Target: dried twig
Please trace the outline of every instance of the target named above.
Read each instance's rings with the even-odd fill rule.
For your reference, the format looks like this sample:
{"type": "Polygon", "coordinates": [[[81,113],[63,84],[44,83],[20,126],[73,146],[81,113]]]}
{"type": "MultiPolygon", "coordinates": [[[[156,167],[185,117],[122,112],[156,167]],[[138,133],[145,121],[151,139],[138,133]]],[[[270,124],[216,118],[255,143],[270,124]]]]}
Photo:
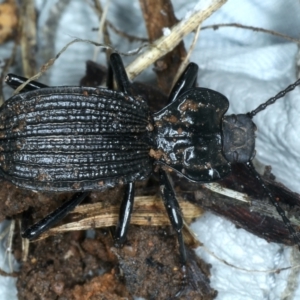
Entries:
{"type": "Polygon", "coordinates": [[[206,247],[202,245],[201,247],[208,253],[216,259],[226,265],[232,268],[242,271],[252,273],[278,273],[282,271],[294,269],[299,269],[300,267],[300,265],[299,264],[295,266],[291,266],[280,268],[264,270],[246,269],[247,268],[238,267],[232,264],[221,258],[220,258],[207,248],[206,247]]]}
{"type": "MultiPolygon", "coordinates": [[[[199,24],[207,18],[217,9],[227,1],[225,0],[210,0],[210,2],[206,2],[203,4],[200,0],[201,6],[198,4],[193,12],[187,17],[173,27],[169,35],[161,37],[153,45],[126,68],[129,78],[132,79],[136,76],[143,70],[149,66],[160,57],[173,49],[177,46],[185,35],[196,29],[199,24]]],[[[42,66],[40,72],[31,77],[24,83],[17,88],[14,93],[15,94],[19,93],[29,82],[37,79],[48,69],[53,65],[56,59],[71,45],[78,42],[83,42],[92,44],[105,49],[111,49],[119,53],[118,51],[114,50],[112,46],[95,42],[90,40],[80,39],[76,38],[63,47],[61,51],[57,55],[42,66]]],[[[124,55],[132,55],[133,53],[137,53],[146,46],[143,45],[132,51],[125,53],[121,53],[124,55]]]]}
{"type": "Polygon", "coordinates": [[[176,47],[185,36],[195,29],[206,19],[215,11],[223,5],[227,0],[212,0],[210,1],[201,1],[198,3],[193,11],[176,25],[172,27],[170,33],[161,37],[153,43],[149,49],[135,59],[126,69],[127,72],[130,79],[134,78],[158,59],[176,47]]]}
{"type": "Polygon", "coordinates": [[[9,58],[5,60],[4,67],[3,65],[0,77],[0,92],[1,90],[0,99],[0,108],[4,102],[3,87],[3,82],[4,78],[8,72],[8,71],[10,67],[13,63],[15,59],[16,54],[18,46],[18,44],[16,40],[15,41],[15,42],[9,58]]]}
{"type": "Polygon", "coordinates": [[[300,44],[300,40],[298,39],[293,38],[289,36],[272,30],[268,30],[263,28],[251,26],[249,26],[237,23],[223,23],[219,24],[210,25],[206,26],[203,26],[201,30],[210,29],[217,30],[222,27],[235,27],[253,31],[265,33],[280,37],[281,38],[282,38],[295,43],[300,44]]]}
{"type": "Polygon", "coordinates": [[[0,270],[0,276],[11,277],[17,277],[17,273],[13,271],[12,260],[13,262],[12,253],[12,246],[14,231],[15,226],[15,222],[13,219],[10,223],[10,225],[5,228],[1,233],[0,236],[0,240],[7,239],[8,245],[6,248],[4,260],[5,262],[7,253],[8,253],[8,262],[10,271],[9,273],[1,269],[0,270]]]}
{"type": "Polygon", "coordinates": [[[34,2],[33,0],[28,0],[22,2],[20,13],[21,21],[19,25],[20,27],[21,41],[20,39],[23,70],[23,72],[25,77],[29,77],[33,76],[36,72],[36,64],[35,57],[34,52],[35,54],[37,44],[36,39],[36,12],[34,2]]]}
{"type": "Polygon", "coordinates": [[[76,43],[82,42],[83,43],[88,43],[94,45],[98,47],[101,47],[105,49],[111,49],[116,52],[123,55],[124,56],[128,56],[133,54],[137,54],[141,49],[147,46],[148,45],[143,45],[131,51],[126,53],[120,52],[113,48],[112,46],[99,43],[90,40],[80,39],[78,38],[73,40],[64,46],[58,53],[55,57],[50,59],[41,67],[40,71],[26,81],[22,84],[16,89],[15,90],[13,94],[17,94],[30,82],[34,80],[36,80],[50,68],[55,62],[59,57],[60,55],[66,51],[68,47],[76,43]]]}
{"type": "Polygon", "coordinates": [[[6,277],[18,277],[18,273],[16,272],[9,273],[1,269],[0,270],[0,275],[6,277]]]}
{"type": "Polygon", "coordinates": [[[106,22],[107,22],[108,27],[110,27],[114,32],[122,37],[123,37],[129,40],[129,42],[133,42],[136,41],[145,43],[149,41],[147,38],[138,37],[133,35],[131,35],[121,30],[114,26],[114,24],[107,20],[106,22]]]}
{"type": "Polygon", "coordinates": [[[41,31],[40,29],[38,33],[42,34],[42,38],[41,42],[43,46],[39,49],[39,53],[40,53],[43,60],[43,61],[47,61],[55,55],[54,48],[55,50],[55,43],[60,22],[59,22],[64,14],[71,0],[66,0],[62,1],[56,1],[53,5],[49,11],[46,22],[41,31]]]}
{"type": "MultiPolygon", "coordinates": [[[[72,221],[66,224],[53,228],[42,234],[38,240],[40,240],[52,235],[63,232],[78,230],[86,230],[92,228],[97,228],[115,226],[118,220],[119,210],[119,205],[104,206],[102,202],[98,203],[78,206],[69,215],[72,219],[72,221]]],[[[154,196],[140,196],[135,198],[133,212],[130,223],[135,225],[152,226],[162,226],[171,225],[168,216],[165,211],[162,201],[158,198],[154,196]]],[[[195,218],[200,216],[203,212],[202,209],[186,201],[180,200],[180,205],[186,222],[191,223],[195,218]]]]}
{"type": "MultiPolygon", "coordinates": [[[[100,22],[98,30],[98,41],[101,42],[101,38],[103,34],[103,43],[111,46],[111,42],[107,28],[107,14],[110,3],[110,0],[107,0],[107,1],[105,6],[103,10],[99,0],[94,0],[94,7],[93,7],[98,16],[100,20],[100,22]]],[[[93,60],[96,61],[97,58],[100,50],[100,48],[95,48],[93,60]]],[[[111,52],[109,48],[106,52],[106,55],[109,56],[110,52],[111,52]]]]}

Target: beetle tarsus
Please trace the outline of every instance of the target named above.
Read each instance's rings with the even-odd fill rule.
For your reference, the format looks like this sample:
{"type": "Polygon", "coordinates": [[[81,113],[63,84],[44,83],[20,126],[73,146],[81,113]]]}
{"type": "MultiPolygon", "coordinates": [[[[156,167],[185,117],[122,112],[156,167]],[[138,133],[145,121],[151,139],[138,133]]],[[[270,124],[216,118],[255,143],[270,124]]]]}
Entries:
{"type": "Polygon", "coordinates": [[[177,291],[174,297],[174,298],[178,298],[182,296],[185,292],[187,287],[187,271],[186,266],[185,264],[181,266],[182,280],[180,289],[177,291]]]}

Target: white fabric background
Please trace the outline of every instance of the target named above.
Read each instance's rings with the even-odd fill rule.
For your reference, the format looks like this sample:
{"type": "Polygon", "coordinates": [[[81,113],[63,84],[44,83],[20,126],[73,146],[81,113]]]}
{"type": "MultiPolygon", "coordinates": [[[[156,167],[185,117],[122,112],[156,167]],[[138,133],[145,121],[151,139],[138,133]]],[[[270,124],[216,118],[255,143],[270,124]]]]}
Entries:
{"type": "MultiPolygon", "coordinates": [[[[191,59],[200,66],[199,82],[202,87],[209,87],[226,95],[231,104],[229,113],[246,113],[254,108],[296,80],[296,58],[298,50],[297,45],[267,34],[234,28],[222,28],[216,31],[206,30],[201,32],[199,41],[191,59]]],[[[300,192],[299,182],[300,178],[300,144],[298,130],[300,126],[300,93],[299,88],[254,118],[258,128],[257,139],[257,158],[263,163],[272,165],[277,180],[285,184],[293,191],[300,192]]],[[[237,266],[251,270],[265,270],[290,266],[291,248],[269,243],[242,230],[238,230],[230,222],[208,213],[202,218],[191,226],[206,247],[220,257],[237,266]]],[[[213,265],[211,282],[213,287],[219,291],[218,300],[300,299],[300,288],[288,298],[284,297],[287,282],[288,271],[275,274],[239,271],[225,265],[199,249],[198,254],[213,265]]],[[[202,25],[234,22],[278,31],[299,38],[300,18],[300,2],[293,0],[246,0],[242,1],[230,0],[202,25]]],[[[97,19],[84,0],[72,0],[60,20],[59,29],[56,34],[54,53],[58,52],[68,41],[75,37],[96,40],[98,34],[90,29],[98,26],[97,19]]],[[[90,44],[75,44],[68,49],[55,64],[49,73],[48,84],[53,85],[77,84],[85,68],[85,61],[92,58],[94,49],[90,44]]],[[[117,0],[110,4],[108,18],[124,31],[141,36],[145,36],[145,29],[137,0],[128,1],[117,0]]],[[[49,13],[56,1],[50,0],[46,4],[39,0],[37,6],[46,5],[39,18],[40,33],[39,40],[40,44],[39,61],[43,63],[42,51],[53,46],[45,44],[44,25],[49,13]]],[[[12,299],[16,292],[11,285],[14,280],[7,278],[1,278],[0,299],[12,299]]],[[[188,10],[193,8],[197,1],[176,0],[175,11],[178,18],[182,18],[188,10]]],[[[138,44],[130,44],[122,38],[114,41],[121,50],[134,49],[138,44]]],[[[0,47],[0,56],[10,45],[0,47]]],[[[192,37],[185,39],[188,45],[192,37]]],[[[99,62],[105,57],[100,55],[99,62]]],[[[151,70],[146,73],[151,75],[151,70]]]]}

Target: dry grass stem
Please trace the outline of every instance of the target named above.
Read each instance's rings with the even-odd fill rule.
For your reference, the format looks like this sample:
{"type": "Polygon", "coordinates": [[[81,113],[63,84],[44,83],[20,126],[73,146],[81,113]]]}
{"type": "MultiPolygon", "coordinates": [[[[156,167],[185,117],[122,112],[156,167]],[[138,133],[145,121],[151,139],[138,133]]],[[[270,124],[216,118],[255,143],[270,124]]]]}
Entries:
{"type": "MultiPolygon", "coordinates": [[[[114,226],[117,224],[119,212],[119,205],[104,206],[102,202],[98,203],[78,206],[70,214],[72,221],[66,224],[53,228],[42,234],[38,240],[40,240],[60,232],[65,232],[77,230],[85,230],[93,228],[97,228],[114,226]]],[[[138,197],[135,197],[135,201],[130,223],[135,225],[152,226],[162,226],[171,225],[167,214],[165,211],[164,206],[160,198],[153,196],[142,196],[138,197]]],[[[179,199],[179,203],[186,222],[191,223],[196,218],[202,215],[203,211],[202,209],[186,201],[179,199]]]]}

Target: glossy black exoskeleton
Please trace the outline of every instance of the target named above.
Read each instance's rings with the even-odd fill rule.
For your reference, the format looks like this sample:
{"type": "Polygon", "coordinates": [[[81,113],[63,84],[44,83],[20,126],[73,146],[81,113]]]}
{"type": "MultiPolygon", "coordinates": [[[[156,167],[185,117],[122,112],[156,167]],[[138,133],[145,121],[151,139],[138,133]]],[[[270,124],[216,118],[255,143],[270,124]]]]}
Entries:
{"type": "MultiPolygon", "coordinates": [[[[225,177],[231,170],[231,163],[244,162],[262,185],[299,246],[297,235],[285,214],[253,168],[251,161],[254,156],[255,142],[255,126],[251,119],[255,114],[278,99],[298,85],[298,81],[252,112],[245,115],[224,116],[229,106],[227,98],[218,92],[208,89],[195,87],[199,67],[191,62],[170,93],[168,105],[157,113],[151,114],[145,101],[134,93],[119,55],[114,53],[111,57],[107,83],[108,88],[72,87],[47,87],[34,81],[25,86],[22,93],[7,100],[0,110],[0,176],[22,188],[51,192],[74,191],[75,195],[55,211],[23,232],[23,237],[33,239],[60,220],[86,197],[91,190],[101,190],[121,184],[125,185],[125,194],[121,205],[119,220],[115,235],[116,243],[122,244],[125,240],[133,205],[134,193],[134,181],[146,179],[151,173],[154,165],[158,165],[161,194],[172,225],[177,232],[183,273],[185,272],[186,254],[182,234],[183,223],[179,205],[168,175],[168,170],[173,170],[190,180],[196,182],[211,182],[225,177]],[[113,91],[113,76],[114,75],[119,91],[113,91]]],[[[7,75],[6,82],[14,89],[26,80],[14,75],[7,75]]]]}

